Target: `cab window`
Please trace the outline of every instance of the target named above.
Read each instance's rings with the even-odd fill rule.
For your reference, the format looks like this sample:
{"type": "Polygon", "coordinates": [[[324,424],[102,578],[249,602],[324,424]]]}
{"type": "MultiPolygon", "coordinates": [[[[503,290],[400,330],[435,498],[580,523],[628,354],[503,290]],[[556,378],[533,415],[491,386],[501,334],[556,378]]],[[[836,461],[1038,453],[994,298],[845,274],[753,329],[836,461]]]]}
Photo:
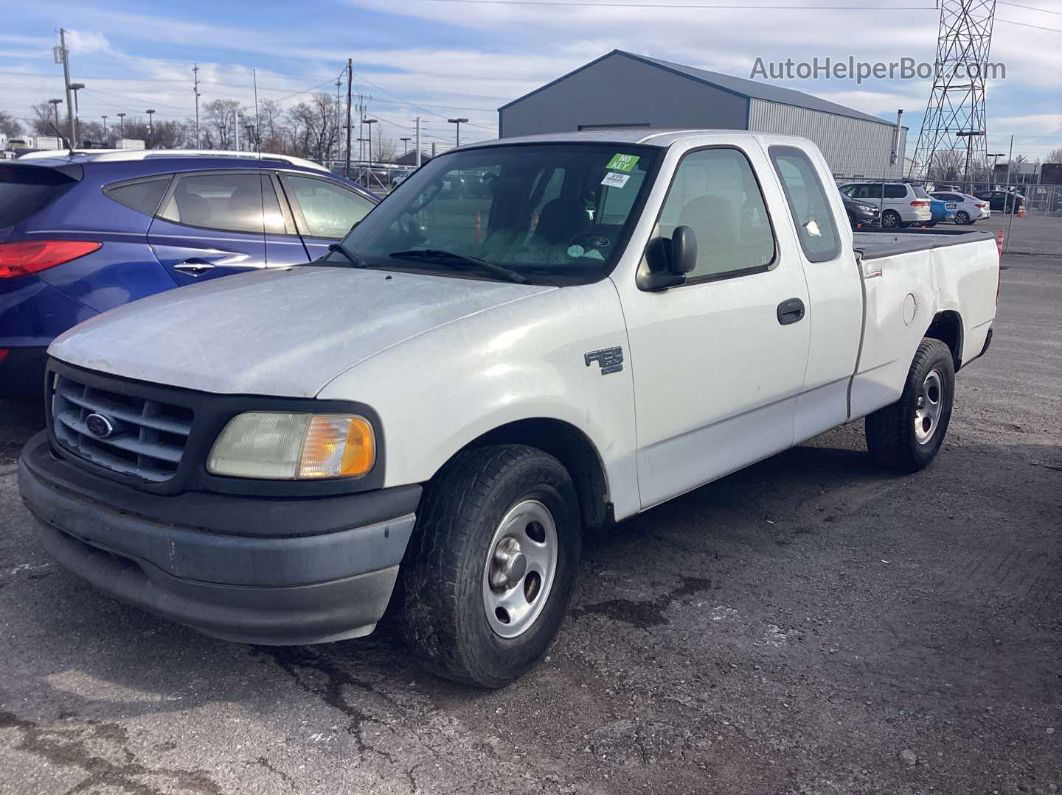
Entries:
{"type": "Polygon", "coordinates": [[[770,147],[770,154],[784,192],[803,252],[809,262],[821,262],[835,258],[840,253],[840,236],[824,189],[812,162],[802,150],[794,147],[770,147]]]}
{"type": "Polygon", "coordinates": [[[669,239],[679,225],[693,229],[697,243],[697,264],[687,276],[686,284],[765,271],[775,259],[775,240],[763,196],[750,164],[743,152],[730,148],[713,148],[691,152],[680,162],[660,215],[658,235],[669,239]]]}

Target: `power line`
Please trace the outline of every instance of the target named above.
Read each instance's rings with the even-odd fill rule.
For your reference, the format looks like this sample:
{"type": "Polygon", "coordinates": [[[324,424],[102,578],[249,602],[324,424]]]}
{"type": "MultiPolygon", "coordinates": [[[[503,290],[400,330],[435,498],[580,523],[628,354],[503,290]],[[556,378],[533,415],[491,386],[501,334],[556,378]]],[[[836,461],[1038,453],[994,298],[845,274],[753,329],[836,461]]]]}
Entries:
{"type": "Polygon", "coordinates": [[[774,10],[797,11],[809,10],[816,11],[828,10],[837,11],[845,10],[856,11],[894,11],[898,10],[937,11],[933,6],[907,6],[885,5],[874,6],[832,5],[799,6],[789,5],[708,4],[704,3],[687,4],[639,2],[628,3],[614,2],[593,2],[589,0],[421,0],[421,2],[450,3],[472,5],[555,6],[614,8],[631,8],[705,10],[774,10]]]}
{"type": "MultiPolygon", "coordinates": [[[[373,83],[364,77],[364,75],[360,75],[361,81],[391,97],[395,100],[404,105],[417,109],[424,113],[444,119],[448,118],[446,114],[441,114],[426,107],[409,101],[373,83]]],[[[491,128],[481,125],[471,123],[467,126],[475,127],[489,131],[491,128]]],[[[440,106],[444,108],[449,106],[440,106]]]]}
{"type": "Polygon", "coordinates": [[[1062,33],[1062,28],[1056,28],[1028,23],[1020,22],[1003,18],[998,18],[994,21],[1007,24],[1046,31],[1053,32],[1062,33]]]}
{"type": "Polygon", "coordinates": [[[1012,2],[1005,0],[997,0],[998,4],[1035,11],[1062,16],[1062,11],[1057,11],[1049,9],[1012,2]]]}

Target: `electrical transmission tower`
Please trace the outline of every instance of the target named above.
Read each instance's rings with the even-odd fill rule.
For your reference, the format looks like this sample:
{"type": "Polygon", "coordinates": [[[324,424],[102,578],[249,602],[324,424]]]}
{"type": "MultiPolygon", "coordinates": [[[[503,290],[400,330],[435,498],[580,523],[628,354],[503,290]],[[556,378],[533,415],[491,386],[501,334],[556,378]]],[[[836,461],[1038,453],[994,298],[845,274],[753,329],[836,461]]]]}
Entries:
{"type": "Polygon", "coordinates": [[[934,82],[908,176],[968,182],[972,173],[983,172],[987,162],[986,133],[985,80],[996,4],[996,0],[941,0],[934,82]]]}

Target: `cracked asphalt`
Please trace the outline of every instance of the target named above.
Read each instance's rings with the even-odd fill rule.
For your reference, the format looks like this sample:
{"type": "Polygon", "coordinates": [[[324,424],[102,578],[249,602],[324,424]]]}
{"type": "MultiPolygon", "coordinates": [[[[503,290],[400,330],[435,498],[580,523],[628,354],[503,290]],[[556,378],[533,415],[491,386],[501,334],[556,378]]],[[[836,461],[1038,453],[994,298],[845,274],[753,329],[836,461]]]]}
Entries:
{"type": "Polygon", "coordinates": [[[487,693],[443,682],[423,673],[389,634],[318,647],[263,648],[216,641],[113,601],[53,565],[33,539],[30,518],[18,499],[13,467],[18,447],[40,424],[36,408],[0,403],[0,793],[165,793],[752,792],[1058,792],[1062,777],[1062,218],[1015,219],[992,350],[960,374],[954,420],[944,449],[932,468],[909,478],[880,472],[866,458],[861,423],[855,423],[587,539],[580,583],[571,614],[549,655],[533,673],[504,691],[487,693]]]}

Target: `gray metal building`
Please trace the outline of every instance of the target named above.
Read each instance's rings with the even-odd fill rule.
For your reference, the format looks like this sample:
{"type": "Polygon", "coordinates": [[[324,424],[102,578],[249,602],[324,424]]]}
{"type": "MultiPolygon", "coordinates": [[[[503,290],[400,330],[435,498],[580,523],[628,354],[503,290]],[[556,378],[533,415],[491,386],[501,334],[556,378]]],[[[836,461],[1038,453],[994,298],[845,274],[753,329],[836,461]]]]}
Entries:
{"type": "Polygon", "coordinates": [[[820,145],[835,175],[851,177],[901,176],[907,129],[900,127],[898,141],[894,123],[799,91],[664,61],[619,50],[615,50],[499,108],[499,133],[501,137],[608,127],[731,129],[801,135],[820,145]],[[896,162],[890,165],[894,142],[897,148],[896,162]]]}

